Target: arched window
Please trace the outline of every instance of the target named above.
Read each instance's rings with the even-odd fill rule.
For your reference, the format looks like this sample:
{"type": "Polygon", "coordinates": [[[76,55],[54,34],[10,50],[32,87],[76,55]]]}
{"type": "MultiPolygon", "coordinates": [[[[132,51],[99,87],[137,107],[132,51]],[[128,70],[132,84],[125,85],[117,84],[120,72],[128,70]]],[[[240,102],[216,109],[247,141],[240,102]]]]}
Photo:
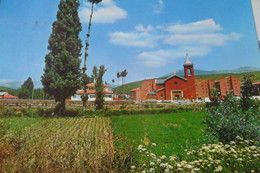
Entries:
{"type": "Polygon", "coordinates": [[[187,72],[188,76],[192,76],[191,69],[190,70],[189,68],[187,72]]]}

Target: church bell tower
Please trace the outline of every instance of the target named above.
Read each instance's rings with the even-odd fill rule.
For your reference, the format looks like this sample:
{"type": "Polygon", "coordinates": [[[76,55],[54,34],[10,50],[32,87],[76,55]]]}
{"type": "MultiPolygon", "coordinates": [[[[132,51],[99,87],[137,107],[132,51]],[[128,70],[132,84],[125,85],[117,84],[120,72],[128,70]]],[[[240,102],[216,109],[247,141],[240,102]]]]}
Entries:
{"type": "Polygon", "coordinates": [[[183,65],[184,67],[184,75],[187,80],[192,79],[193,77],[193,79],[195,78],[194,74],[194,70],[193,65],[194,65],[190,60],[189,56],[188,58],[188,52],[186,55],[186,59],[183,65]]]}

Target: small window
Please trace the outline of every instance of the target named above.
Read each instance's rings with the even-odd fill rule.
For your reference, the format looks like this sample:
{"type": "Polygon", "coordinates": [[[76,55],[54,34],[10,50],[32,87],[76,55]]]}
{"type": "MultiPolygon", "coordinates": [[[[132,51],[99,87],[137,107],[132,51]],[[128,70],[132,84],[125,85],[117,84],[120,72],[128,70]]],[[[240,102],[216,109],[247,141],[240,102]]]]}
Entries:
{"type": "Polygon", "coordinates": [[[174,85],[178,85],[178,82],[174,82],[174,85]]]}
{"type": "Polygon", "coordinates": [[[161,98],[163,98],[163,94],[161,94],[161,98]]]}

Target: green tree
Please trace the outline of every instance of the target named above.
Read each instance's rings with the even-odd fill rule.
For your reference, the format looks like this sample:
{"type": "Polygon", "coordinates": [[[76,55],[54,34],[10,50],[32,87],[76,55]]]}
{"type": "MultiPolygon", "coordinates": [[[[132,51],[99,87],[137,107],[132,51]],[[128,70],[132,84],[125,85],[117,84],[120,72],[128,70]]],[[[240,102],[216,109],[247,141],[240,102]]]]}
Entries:
{"type": "Polygon", "coordinates": [[[55,101],[59,102],[55,109],[55,114],[60,116],[64,114],[65,110],[65,102],[66,98],[70,97],[80,88],[81,76],[82,78],[80,67],[80,60],[82,44],[80,39],[79,34],[82,29],[79,18],[78,13],[79,2],[76,0],[61,0],[58,8],[57,16],[57,20],[53,23],[52,32],[49,39],[49,44],[48,48],[49,52],[45,58],[45,66],[44,73],[41,80],[44,88],[44,91],[55,98],[55,101]]]}
{"type": "Polygon", "coordinates": [[[96,110],[100,110],[103,109],[105,99],[104,101],[104,94],[103,90],[104,92],[103,76],[105,74],[106,70],[104,65],[101,65],[99,68],[98,73],[97,71],[96,84],[96,88],[95,86],[96,92],[96,98],[95,102],[96,110]]]}
{"type": "Polygon", "coordinates": [[[32,99],[32,97],[34,85],[32,80],[30,76],[23,84],[19,90],[19,98],[24,99],[32,99]]]}
{"type": "Polygon", "coordinates": [[[92,72],[92,76],[91,77],[93,82],[95,83],[97,78],[98,72],[98,68],[95,66],[94,65],[92,72]]]}
{"type": "Polygon", "coordinates": [[[243,78],[241,88],[241,97],[240,102],[241,106],[244,111],[249,109],[254,103],[254,101],[252,97],[254,92],[254,85],[252,84],[254,79],[254,75],[250,74],[247,74],[243,76],[243,78]]]}
{"type": "MultiPolygon", "coordinates": [[[[83,76],[83,81],[82,79],[83,85],[83,92],[84,90],[82,98],[83,104],[83,108],[85,111],[87,104],[88,96],[86,92],[87,90],[87,83],[88,85],[86,78],[86,74],[87,66],[86,66],[88,54],[89,40],[91,27],[92,23],[92,19],[94,10],[93,11],[94,7],[94,4],[97,4],[101,2],[103,0],[89,0],[90,3],[91,1],[91,11],[89,20],[88,29],[85,45],[84,61],[84,65],[82,69],[83,73],[82,78],[83,76]]],[[[93,78],[91,78],[92,83],[93,82],[93,78]]]]}

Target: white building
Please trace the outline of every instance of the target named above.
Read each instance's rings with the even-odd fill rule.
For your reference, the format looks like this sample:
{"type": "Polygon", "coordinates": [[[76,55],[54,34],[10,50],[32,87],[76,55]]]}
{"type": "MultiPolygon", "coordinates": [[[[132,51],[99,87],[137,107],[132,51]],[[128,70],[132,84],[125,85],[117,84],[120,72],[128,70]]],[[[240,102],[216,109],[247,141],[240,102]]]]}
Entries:
{"type": "MultiPolygon", "coordinates": [[[[88,101],[95,101],[96,97],[96,94],[95,83],[91,83],[87,85],[88,88],[87,89],[88,101]]],[[[113,88],[107,85],[104,85],[104,89],[103,91],[105,95],[104,99],[106,100],[104,101],[112,101],[113,99],[113,88]]],[[[81,101],[81,97],[84,93],[84,91],[82,90],[78,90],[75,95],[71,97],[71,100],[77,101],[81,101]]]]}

